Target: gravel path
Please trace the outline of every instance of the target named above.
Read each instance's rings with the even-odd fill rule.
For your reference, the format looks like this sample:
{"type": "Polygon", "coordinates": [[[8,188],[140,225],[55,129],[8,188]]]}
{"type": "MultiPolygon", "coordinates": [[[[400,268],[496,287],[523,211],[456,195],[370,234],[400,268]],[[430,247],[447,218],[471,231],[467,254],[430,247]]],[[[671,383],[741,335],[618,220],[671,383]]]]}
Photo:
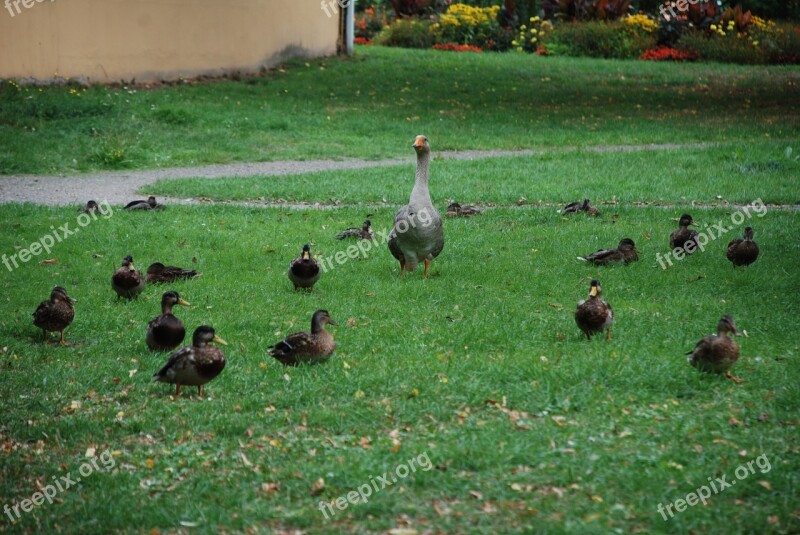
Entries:
{"type": "MultiPolygon", "coordinates": [[[[0,203],[28,202],[47,205],[83,205],[88,200],[107,201],[113,205],[123,204],[143,196],[136,192],[143,187],[161,180],[184,178],[198,178],[211,179],[227,177],[275,176],[334,170],[343,170],[413,164],[411,157],[376,161],[350,159],[338,161],[332,160],[284,161],[250,163],[239,163],[193,167],[167,168],[137,171],[120,171],[68,176],[26,175],[0,176],[0,203]]],[[[629,152],[671,150],[708,147],[713,144],[698,143],[694,144],[663,144],[583,147],[583,151],[600,153],[607,152],[629,152]]],[[[531,150],[507,151],[464,151],[440,152],[435,155],[436,159],[470,160],[509,156],[535,156],[546,152],[531,150]]],[[[158,198],[166,203],[192,204],[199,201],[193,199],[158,198]]]]}

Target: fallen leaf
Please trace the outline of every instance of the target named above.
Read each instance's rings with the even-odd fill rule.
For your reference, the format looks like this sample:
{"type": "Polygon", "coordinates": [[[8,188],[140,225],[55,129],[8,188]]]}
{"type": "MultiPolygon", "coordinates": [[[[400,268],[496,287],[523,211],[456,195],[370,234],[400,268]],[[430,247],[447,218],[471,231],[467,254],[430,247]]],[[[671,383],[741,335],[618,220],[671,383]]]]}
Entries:
{"type": "Polygon", "coordinates": [[[758,481],[758,484],[767,490],[772,490],[772,486],[771,483],[765,480],[762,480],[758,481]]]}
{"type": "Polygon", "coordinates": [[[312,483],[311,488],[311,495],[316,496],[320,495],[323,491],[325,486],[325,481],[321,476],[319,479],[312,483]]]}
{"type": "Polygon", "coordinates": [[[96,448],[92,447],[88,447],[85,453],[85,457],[89,458],[94,457],[96,452],[96,448]]]}
{"type": "Polygon", "coordinates": [[[45,259],[40,262],[40,265],[54,265],[59,263],[59,260],[56,258],[53,258],[49,259],[45,259]]]}
{"type": "Polygon", "coordinates": [[[471,491],[473,490],[469,491],[469,495],[473,498],[478,500],[482,500],[483,498],[483,494],[477,491],[471,491]]]}

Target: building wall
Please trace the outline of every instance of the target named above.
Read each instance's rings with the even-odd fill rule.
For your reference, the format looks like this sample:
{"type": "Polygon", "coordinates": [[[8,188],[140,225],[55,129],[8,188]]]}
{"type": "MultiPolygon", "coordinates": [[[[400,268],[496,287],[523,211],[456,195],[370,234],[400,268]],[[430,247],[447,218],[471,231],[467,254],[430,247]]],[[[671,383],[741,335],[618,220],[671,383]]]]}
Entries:
{"type": "Polygon", "coordinates": [[[46,80],[54,77],[77,78],[100,83],[124,80],[148,81],[236,71],[255,71],[264,66],[273,66],[288,57],[298,55],[317,56],[335,54],[338,32],[338,16],[327,16],[317,0],[0,0],[0,78],[31,78],[46,80]]]}

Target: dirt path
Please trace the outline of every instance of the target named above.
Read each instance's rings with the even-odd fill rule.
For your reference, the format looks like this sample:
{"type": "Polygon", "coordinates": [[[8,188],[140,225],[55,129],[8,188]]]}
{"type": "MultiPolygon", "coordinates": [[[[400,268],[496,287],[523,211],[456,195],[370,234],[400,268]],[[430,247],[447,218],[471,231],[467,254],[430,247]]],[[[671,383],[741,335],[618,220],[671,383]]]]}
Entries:
{"type": "MultiPolygon", "coordinates": [[[[276,176],[335,170],[344,170],[412,164],[411,157],[377,161],[357,160],[322,160],[239,163],[193,167],[169,168],[135,171],[120,171],[71,176],[25,175],[0,176],[0,203],[28,202],[47,205],[82,205],[88,200],[107,201],[115,206],[142,197],[137,191],[158,181],[182,178],[198,178],[211,179],[227,177],[276,176]]],[[[585,147],[581,150],[594,153],[656,151],[709,147],[714,144],[697,143],[693,144],[663,144],[585,147]]],[[[513,156],[523,157],[545,154],[540,150],[498,151],[463,151],[439,152],[434,157],[438,159],[469,160],[513,156]]],[[[165,198],[164,203],[196,204],[197,199],[181,199],[165,198]]]]}

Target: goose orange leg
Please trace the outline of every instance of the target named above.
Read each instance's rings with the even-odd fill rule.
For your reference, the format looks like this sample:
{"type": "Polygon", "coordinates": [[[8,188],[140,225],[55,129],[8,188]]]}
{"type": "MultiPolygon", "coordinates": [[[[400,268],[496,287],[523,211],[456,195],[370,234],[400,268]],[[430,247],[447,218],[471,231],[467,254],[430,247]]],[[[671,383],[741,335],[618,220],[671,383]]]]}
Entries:
{"type": "Polygon", "coordinates": [[[431,263],[430,260],[426,259],[424,261],[424,278],[426,279],[428,278],[428,274],[430,263],[431,263]]]}
{"type": "Polygon", "coordinates": [[[402,258],[400,260],[400,265],[401,269],[400,273],[400,277],[403,278],[405,269],[405,260],[406,259],[402,258]]]}
{"type": "Polygon", "coordinates": [[[180,395],[181,386],[180,383],[177,383],[176,386],[176,392],[175,396],[177,397],[181,396],[180,395]]]}

